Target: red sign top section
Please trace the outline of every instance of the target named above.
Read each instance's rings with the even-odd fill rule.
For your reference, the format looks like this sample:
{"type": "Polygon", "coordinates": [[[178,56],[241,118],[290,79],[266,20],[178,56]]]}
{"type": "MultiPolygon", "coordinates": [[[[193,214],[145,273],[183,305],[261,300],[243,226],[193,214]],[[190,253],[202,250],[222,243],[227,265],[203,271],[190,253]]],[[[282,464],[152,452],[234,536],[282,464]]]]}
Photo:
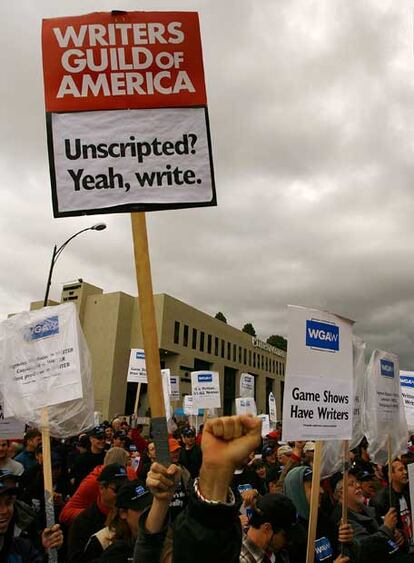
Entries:
{"type": "Polygon", "coordinates": [[[206,97],[198,14],[191,12],[119,12],[114,15],[110,13],[94,13],[82,16],[43,20],[42,38],[46,112],[62,112],[111,109],[173,107],[206,105],[206,97]]]}

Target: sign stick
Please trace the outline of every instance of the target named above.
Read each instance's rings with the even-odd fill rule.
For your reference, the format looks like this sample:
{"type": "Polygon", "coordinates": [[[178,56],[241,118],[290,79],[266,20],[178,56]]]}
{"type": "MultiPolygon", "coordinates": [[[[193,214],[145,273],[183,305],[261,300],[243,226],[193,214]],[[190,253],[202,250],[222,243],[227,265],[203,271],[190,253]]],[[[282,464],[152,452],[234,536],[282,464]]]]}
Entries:
{"type": "Polygon", "coordinates": [[[314,460],[312,471],[312,487],[311,492],[310,515],[308,531],[307,550],[306,563],[314,563],[315,553],[315,545],[317,521],[318,517],[319,500],[320,486],[321,468],[323,445],[323,441],[316,441],[315,445],[314,460]]]}
{"type": "Polygon", "coordinates": [[[387,443],[388,449],[388,473],[389,495],[389,503],[390,509],[392,506],[392,489],[391,485],[392,465],[392,449],[391,438],[391,434],[388,434],[388,439],[387,443]]]}
{"type": "MultiPolygon", "coordinates": [[[[49,430],[48,413],[47,407],[42,409],[41,416],[42,449],[43,461],[44,493],[45,504],[46,522],[47,527],[50,528],[55,524],[55,520],[53,496],[52,467],[51,462],[50,434],[49,430]]],[[[48,553],[50,563],[57,563],[57,549],[50,549],[48,553]]]]}
{"type": "Polygon", "coordinates": [[[349,458],[349,441],[345,440],[343,444],[343,485],[342,500],[342,523],[345,524],[347,523],[348,499],[348,480],[349,458]]]}
{"type": "Polygon", "coordinates": [[[134,410],[135,411],[133,411],[135,415],[138,415],[138,408],[140,396],[141,390],[141,383],[138,383],[138,384],[135,401],[134,410]]]}
{"type": "Polygon", "coordinates": [[[149,401],[151,410],[151,419],[154,441],[156,448],[158,461],[167,466],[171,463],[168,448],[168,434],[162,384],[157,332],[153,294],[145,213],[139,212],[131,214],[135,261],[139,298],[140,314],[144,346],[148,384],[149,401]]]}

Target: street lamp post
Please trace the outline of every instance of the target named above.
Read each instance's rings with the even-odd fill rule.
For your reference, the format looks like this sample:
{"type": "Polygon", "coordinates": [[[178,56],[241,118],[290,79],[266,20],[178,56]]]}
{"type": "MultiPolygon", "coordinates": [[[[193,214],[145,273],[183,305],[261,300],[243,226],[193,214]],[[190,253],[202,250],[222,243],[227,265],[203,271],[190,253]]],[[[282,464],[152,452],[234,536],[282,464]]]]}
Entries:
{"type": "Polygon", "coordinates": [[[101,231],[107,228],[105,223],[99,223],[89,227],[81,230],[76,233],[69,238],[59,247],[55,244],[53,249],[46,289],[43,305],[44,307],[47,306],[53,271],[55,265],[57,260],[64,249],[65,249],[69,242],[82,233],[91,230],[101,231]]]}

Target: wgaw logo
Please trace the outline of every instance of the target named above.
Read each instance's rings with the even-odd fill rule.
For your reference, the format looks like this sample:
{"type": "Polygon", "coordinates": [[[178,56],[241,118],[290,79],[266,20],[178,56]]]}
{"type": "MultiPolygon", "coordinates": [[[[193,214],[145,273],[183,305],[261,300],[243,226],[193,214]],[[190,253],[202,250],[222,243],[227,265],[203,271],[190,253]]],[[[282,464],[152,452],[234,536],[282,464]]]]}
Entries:
{"type": "Polygon", "coordinates": [[[198,376],[198,381],[199,383],[203,382],[207,382],[211,383],[212,381],[212,374],[201,374],[199,375],[198,376]]]}
{"type": "Polygon", "coordinates": [[[25,340],[29,341],[32,340],[37,340],[54,335],[59,333],[59,320],[58,316],[53,316],[43,320],[36,324],[28,328],[25,334],[25,340]]]}
{"type": "Polygon", "coordinates": [[[380,359],[380,365],[381,375],[385,377],[394,378],[394,363],[391,361],[383,359],[380,359]]]}
{"type": "Polygon", "coordinates": [[[339,326],[335,325],[335,324],[311,319],[306,321],[306,345],[314,349],[333,352],[339,351],[339,326]]]}

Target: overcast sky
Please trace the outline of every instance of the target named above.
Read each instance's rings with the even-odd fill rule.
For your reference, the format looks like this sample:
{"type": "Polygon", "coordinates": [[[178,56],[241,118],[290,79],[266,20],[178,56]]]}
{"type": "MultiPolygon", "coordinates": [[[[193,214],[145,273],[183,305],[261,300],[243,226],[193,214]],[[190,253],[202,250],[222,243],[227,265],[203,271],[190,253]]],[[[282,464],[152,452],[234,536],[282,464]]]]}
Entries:
{"type": "Polygon", "coordinates": [[[154,290],[169,294],[213,315],[220,309],[234,327],[251,321],[261,339],[273,334],[286,335],[287,303],[327,309],[356,320],[355,330],[369,345],[399,354],[402,369],[414,369],[414,116],[413,3],[401,0],[369,0],[345,2],[341,0],[211,0],[118,2],[67,0],[21,0],[7,5],[7,22],[0,37],[1,83],[0,222],[1,250],[0,291],[0,320],[43,297],[53,244],[62,242],[77,230],[103,220],[109,228],[102,232],[88,232],[68,246],[55,269],[51,298],[59,298],[63,283],[79,277],[108,291],[120,291],[137,294],[129,214],[53,219],[52,213],[45,127],[40,38],[42,18],[124,9],[199,11],[200,16],[218,202],[215,208],[148,213],[147,217],[154,290]]]}

